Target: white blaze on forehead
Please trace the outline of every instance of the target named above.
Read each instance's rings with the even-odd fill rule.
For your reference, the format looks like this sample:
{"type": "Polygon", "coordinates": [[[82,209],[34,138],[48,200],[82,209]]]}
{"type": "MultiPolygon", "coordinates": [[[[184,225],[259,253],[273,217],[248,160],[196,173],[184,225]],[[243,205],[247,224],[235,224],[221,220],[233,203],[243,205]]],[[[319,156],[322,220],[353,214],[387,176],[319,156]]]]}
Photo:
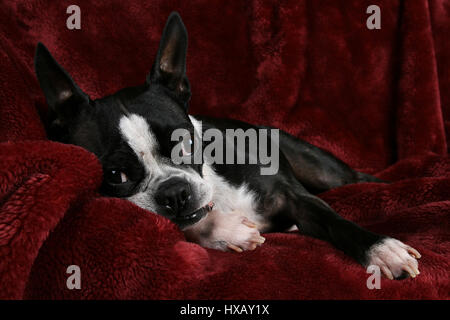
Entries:
{"type": "Polygon", "coordinates": [[[141,116],[134,114],[124,116],[120,119],[119,128],[123,137],[128,144],[138,157],[143,163],[147,170],[156,171],[159,167],[157,162],[153,155],[153,153],[156,149],[158,145],[155,137],[147,121],[141,116]]]}
{"type": "Polygon", "coordinates": [[[190,119],[193,125],[195,130],[200,137],[201,135],[201,130],[202,132],[201,125],[200,121],[199,121],[193,117],[194,116],[189,115],[189,119],[190,119]]]}

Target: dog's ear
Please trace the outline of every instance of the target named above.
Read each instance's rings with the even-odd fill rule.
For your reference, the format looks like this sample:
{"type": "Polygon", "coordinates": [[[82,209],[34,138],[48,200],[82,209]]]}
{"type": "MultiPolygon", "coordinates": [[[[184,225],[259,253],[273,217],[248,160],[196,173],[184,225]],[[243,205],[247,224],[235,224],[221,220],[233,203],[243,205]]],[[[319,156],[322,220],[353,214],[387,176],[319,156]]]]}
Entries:
{"type": "Polygon", "coordinates": [[[147,79],[148,83],[158,83],[163,85],[169,89],[174,95],[177,100],[187,108],[191,94],[189,81],[186,75],[186,57],[188,42],[187,32],[181,18],[177,12],[173,12],[169,17],[165,26],[157,54],[156,60],[147,79]]]}
{"type": "Polygon", "coordinates": [[[69,75],[56,61],[51,55],[46,47],[42,43],[38,43],[35,55],[35,70],[37,78],[46,98],[48,104],[52,111],[56,113],[58,117],[69,120],[79,112],[79,106],[85,103],[89,103],[89,98],[75,83],[69,75]]]}

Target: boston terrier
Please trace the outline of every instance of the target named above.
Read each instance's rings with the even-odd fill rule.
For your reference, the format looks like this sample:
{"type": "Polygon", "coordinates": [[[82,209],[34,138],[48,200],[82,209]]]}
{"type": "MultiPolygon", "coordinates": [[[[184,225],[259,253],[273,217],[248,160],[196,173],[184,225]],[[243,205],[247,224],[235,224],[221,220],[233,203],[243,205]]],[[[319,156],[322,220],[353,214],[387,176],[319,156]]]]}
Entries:
{"type": "MultiPolygon", "coordinates": [[[[179,15],[175,12],[168,17],[153,67],[142,85],[126,88],[97,100],[92,100],[77,85],[65,70],[57,63],[43,44],[38,43],[35,58],[35,70],[49,107],[47,129],[48,137],[52,140],[80,146],[95,154],[102,164],[104,175],[101,192],[107,196],[124,198],[143,208],[170,219],[182,229],[187,239],[209,248],[240,252],[257,248],[266,240],[259,233],[286,231],[295,226],[301,234],[328,241],[364,266],[376,265],[388,279],[401,279],[418,275],[418,251],[396,239],[368,231],[341,217],[326,203],[315,195],[343,185],[364,182],[383,182],[375,177],[354,170],[328,152],[279,130],[278,141],[273,140],[279,149],[278,170],[274,174],[261,175],[262,163],[237,164],[201,162],[175,163],[171,157],[173,149],[182,142],[172,140],[172,133],[181,127],[190,134],[188,146],[181,148],[181,153],[188,158],[195,154],[186,147],[201,140],[203,129],[214,129],[225,134],[227,129],[273,129],[233,120],[188,115],[188,104],[191,94],[189,81],[186,75],[187,32],[179,15]]],[[[234,148],[237,157],[241,152],[249,159],[248,142],[244,150],[234,148]]],[[[201,150],[209,144],[204,141],[201,150]]]]}

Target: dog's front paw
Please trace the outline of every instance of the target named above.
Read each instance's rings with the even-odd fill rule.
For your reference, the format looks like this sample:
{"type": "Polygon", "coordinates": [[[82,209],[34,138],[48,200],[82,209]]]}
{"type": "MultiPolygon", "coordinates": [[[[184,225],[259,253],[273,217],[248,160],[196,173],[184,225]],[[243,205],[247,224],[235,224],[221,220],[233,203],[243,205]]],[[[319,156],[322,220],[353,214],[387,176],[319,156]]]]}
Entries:
{"type": "Polygon", "coordinates": [[[406,278],[409,276],[414,278],[420,273],[418,269],[418,260],[421,256],[419,252],[413,248],[405,244],[398,240],[391,238],[385,238],[371,247],[368,252],[367,257],[368,259],[367,266],[372,265],[378,266],[384,275],[391,280],[394,279],[398,280],[406,278]]]}
{"type": "Polygon", "coordinates": [[[208,214],[206,218],[201,221],[197,224],[183,231],[187,239],[206,247],[224,251],[232,250],[238,252],[242,252],[248,250],[252,250],[264,243],[265,238],[260,235],[256,224],[248,220],[242,213],[235,211],[224,213],[217,210],[213,210],[208,214]]]}
{"type": "Polygon", "coordinates": [[[248,250],[253,250],[264,243],[265,238],[261,236],[255,224],[244,217],[237,215],[232,219],[233,226],[232,229],[236,230],[232,233],[228,233],[223,240],[226,244],[228,250],[229,249],[238,252],[242,252],[248,250]]]}

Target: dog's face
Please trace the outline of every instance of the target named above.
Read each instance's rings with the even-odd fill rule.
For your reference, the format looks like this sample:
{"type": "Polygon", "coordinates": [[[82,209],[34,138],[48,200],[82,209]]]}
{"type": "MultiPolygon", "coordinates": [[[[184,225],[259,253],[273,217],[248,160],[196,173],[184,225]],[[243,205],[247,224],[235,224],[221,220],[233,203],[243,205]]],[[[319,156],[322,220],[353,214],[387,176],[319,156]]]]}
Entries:
{"type": "MultiPolygon", "coordinates": [[[[155,62],[145,85],[123,89],[112,95],[93,101],[80,89],[66,72],[58,64],[43,45],[39,44],[36,52],[35,63],[37,77],[46,97],[49,107],[48,135],[50,139],[81,146],[95,154],[101,161],[104,173],[102,190],[105,195],[125,198],[144,208],[165,216],[184,228],[197,222],[205,216],[211,207],[212,191],[211,187],[203,178],[201,165],[175,165],[171,160],[171,151],[178,142],[171,139],[172,131],[181,128],[189,130],[191,141],[198,138],[187,112],[187,108],[190,95],[190,87],[185,72],[185,65],[187,45],[187,32],[178,14],[172,14],[167,21],[155,62]]],[[[190,146],[181,149],[185,156],[189,156],[190,146]]]]}

